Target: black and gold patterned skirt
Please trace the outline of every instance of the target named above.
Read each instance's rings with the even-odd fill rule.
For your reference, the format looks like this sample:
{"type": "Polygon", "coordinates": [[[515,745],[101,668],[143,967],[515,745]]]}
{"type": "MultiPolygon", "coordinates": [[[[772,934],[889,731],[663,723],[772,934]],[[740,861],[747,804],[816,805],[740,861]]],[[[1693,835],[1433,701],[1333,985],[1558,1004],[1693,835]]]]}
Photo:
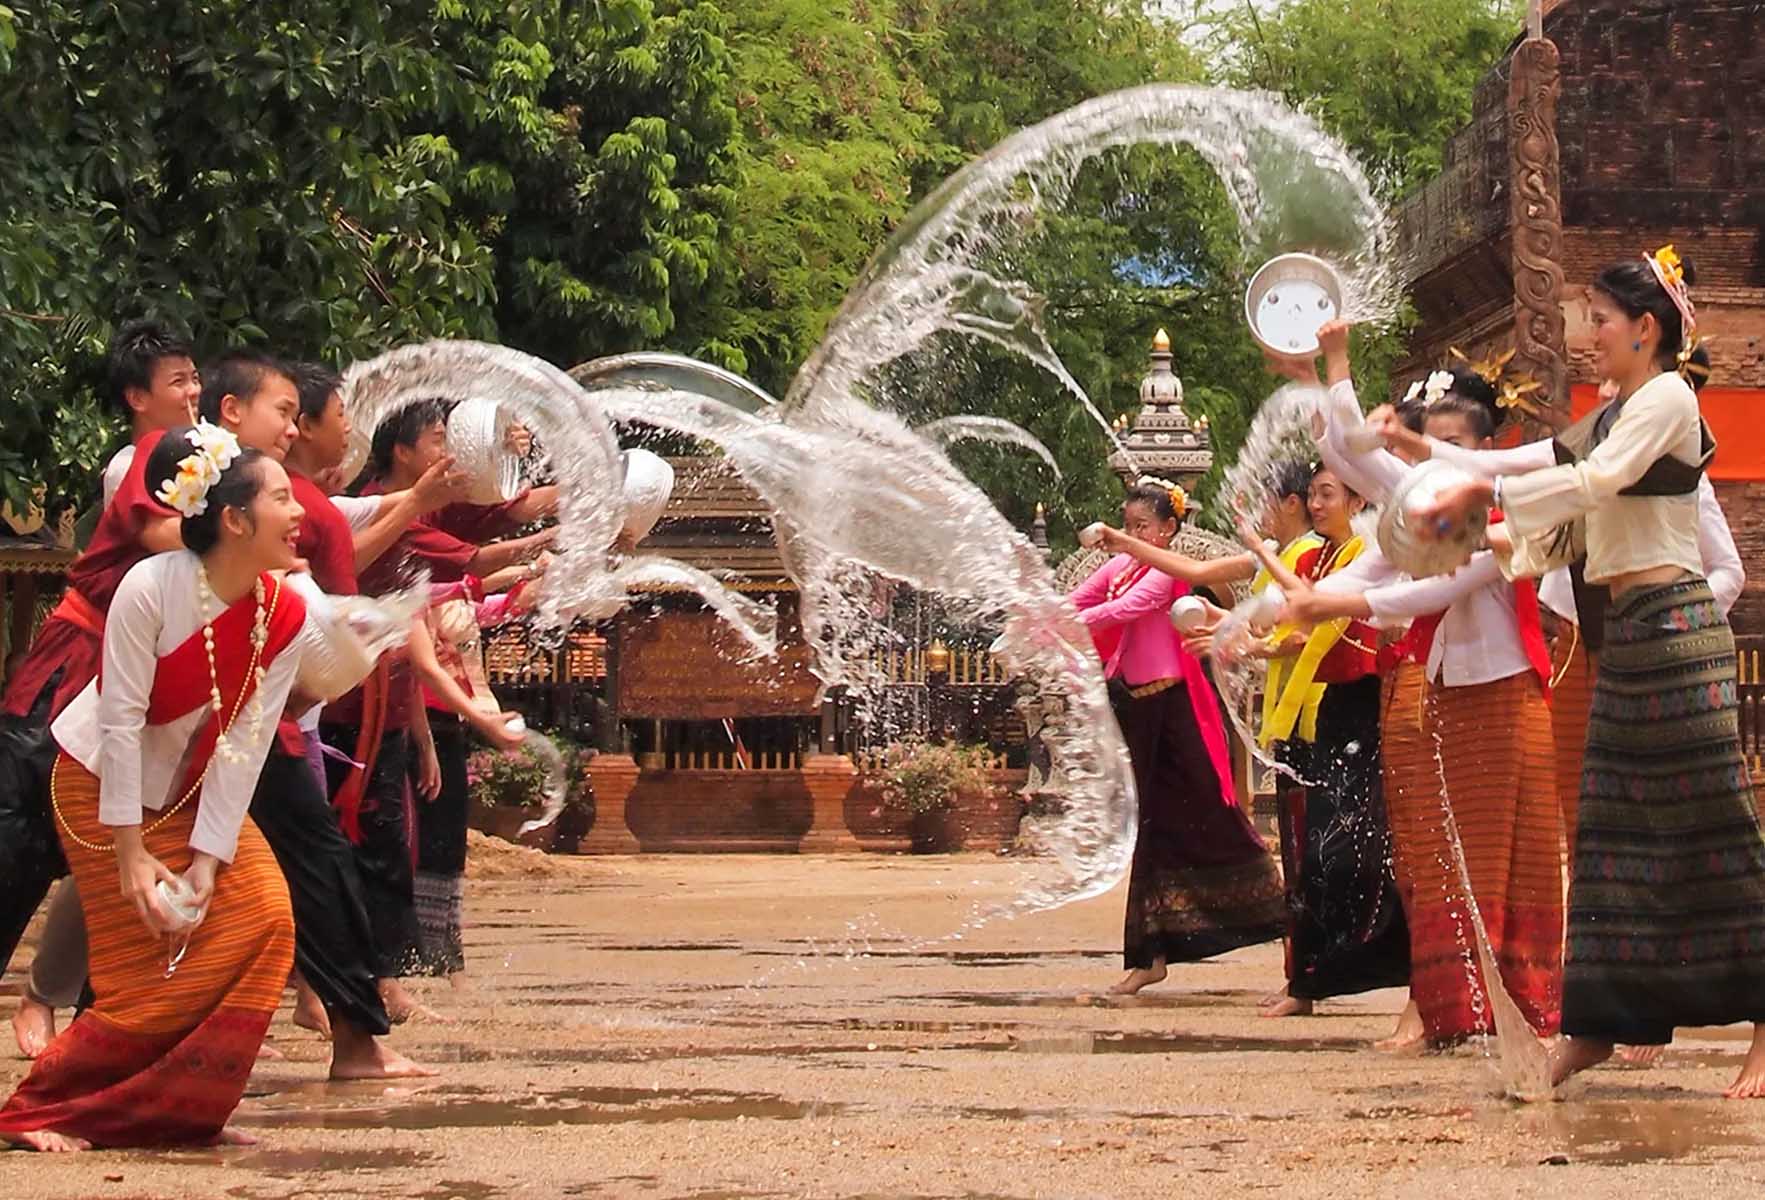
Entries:
{"type": "Polygon", "coordinates": [[[1733,635],[1703,579],[1635,589],[1609,608],[1588,728],[1570,903],[1562,1028],[1569,1035],[1641,1045],[1664,1044],[1678,1027],[1765,1020],[1765,850],[1740,741],[1737,668],[1733,635]]]}

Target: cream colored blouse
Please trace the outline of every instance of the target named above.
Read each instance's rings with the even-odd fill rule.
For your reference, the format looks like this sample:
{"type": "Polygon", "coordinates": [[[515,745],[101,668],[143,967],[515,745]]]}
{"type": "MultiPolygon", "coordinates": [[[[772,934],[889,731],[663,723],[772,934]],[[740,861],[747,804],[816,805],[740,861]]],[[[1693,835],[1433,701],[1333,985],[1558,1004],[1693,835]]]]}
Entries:
{"type": "Polygon", "coordinates": [[[1690,465],[1699,462],[1701,445],[1699,411],[1694,391],[1674,372],[1659,374],[1625,400],[1605,440],[1580,462],[1499,478],[1499,497],[1515,547],[1502,568],[1509,578],[1538,575],[1571,557],[1552,545],[1557,527],[1585,516],[1587,562],[1584,576],[1591,583],[1603,583],[1624,574],[1673,565],[1695,575],[1704,571],[1699,542],[1699,506],[1696,492],[1670,496],[1621,496],[1618,492],[1636,482],[1656,460],[1667,454],[1690,465]]]}

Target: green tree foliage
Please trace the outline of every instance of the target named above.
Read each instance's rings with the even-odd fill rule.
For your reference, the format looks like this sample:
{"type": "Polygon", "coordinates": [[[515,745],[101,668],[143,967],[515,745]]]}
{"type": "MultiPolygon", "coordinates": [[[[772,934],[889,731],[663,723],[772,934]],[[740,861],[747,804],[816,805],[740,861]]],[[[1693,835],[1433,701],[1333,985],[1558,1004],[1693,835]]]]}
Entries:
{"type": "MultiPolygon", "coordinates": [[[[186,325],[206,353],[240,341],[341,363],[417,337],[495,338],[567,365],[603,353],[663,346],[715,360],[782,392],[869,257],[919,200],[960,165],[1013,131],[1106,91],[1153,81],[1224,81],[1274,88],[1310,110],[1374,166],[1392,196],[1424,179],[1514,25],[1506,0],[1291,0],[1273,17],[1228,16],[1204,49],[1151,0],[535,0],[516,5],[470,0],[381,5],[352,0],[217,0],[182,6],[145,1],[3,0],[0,16],[0,491],[18,504],[41,482],[55,507],[94,496],[96,469],[121,426],[93,394],[95,363],[115,322],[150,311],[186,325]]],[[[1042,213],[996,268],[1040,290],[1049,340],[1109,419],[1133,409],[1152,331],[1167,327],[1192,411],[1208,415],[1224,460],[1271,386],[1237,312],[1247,264],[1216,180],[1190,155],[1144,149],[1110,155],[1082,172],[1066,204],[1042,213]]],[[[1061,527],[1108,513],[1118,500],[1103,432],[1048,375],[990,348],[939,344],[897,366],[922,397],[924,413],[987,412],[1019,421],[1056,450],[1065,482],[1014,452],[964,447],[957,455],[1008,514],[1023,523],[1043,500],[1061,527]]],[[[1397,340],[1389,334],[1362,350],[1369,396],[1397,340]]]]}
{"type": "Polygon", "coordinates": [[[0,202],[12,217],[0,237],[0,377],[32,420],[6,423],[0,438],[0,487],[16,501],[40,480],[56,497],[85,498],[112,427],[89,393],[94,360],[113,322],[150,310],[185,324],[207,351],[240,341],[268,344],[281,353],[346,361],[416,337],[496,337],[567,362],[605,350],[684,340],[688,348],[739,364],[739,354],[678,314],[730,260],[722,242],[733,190],[733,119],[719,9],[708,3],[659,17],[648,0],[500,5],[484,0],[438,0],[433,6],[217,0],[203,5],[30,3],[0,17],[0,202]]]}
{"type": "Polygon", "coordinates": [[[1516,0],[1288,0],[1271,14],[1261,16],[1252,5],[1235,6],[1222,24],[1217,44],[1226,83],[1275,91],[1313,115],[1362,159],[1386,199],[1398,199],[1437,174],[1445,141],[1469,120],[1474,86],[1519,31],[1523,6],[1516,0]]]}
{"type": "Polygon", "coordinates": [[[755,381],[779,394],[818,340],[859,270],[913,203],[916,171],[938,178],[959,160],[935,140],[936,98],[916,70],[912,57],[934,37],[923,15],[891,0],[767,0],[730,6],[733,99],[745,134],[741,179],[728,230],[728,244],[737,266],[732,288],[717,296],[711,315],[728,341],[741,349],[755,381]]]}

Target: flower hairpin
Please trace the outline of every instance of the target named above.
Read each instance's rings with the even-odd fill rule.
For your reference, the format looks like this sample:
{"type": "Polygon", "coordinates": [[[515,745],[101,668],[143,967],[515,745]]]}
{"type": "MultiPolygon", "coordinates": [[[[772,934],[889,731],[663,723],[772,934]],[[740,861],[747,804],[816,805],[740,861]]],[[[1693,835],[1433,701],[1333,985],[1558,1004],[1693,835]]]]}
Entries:
{"type": "Polygon", "coordinates": [[[1710,340],[1693,332],[1685,338],[1676,359],[1676,372],[1690,384],[1695,381],[1707,382],[1711,374],[1711,365],[1706,361],[1694,361],[1694,356],[1699,348],[1706,346],[1710,340]]]}
{"type": "Polygon", "coordinates": [[[1161,488],[1168,493],[1176,516],[1181,517],[1185,515],[1189,506],[1187,493],[1179,484],[1159,477],[1147,475],[1138,480],[1138,486],[1149,486],[1161,488]]]}
{"type": "Polygon", "coordinates": [[[200,422],[184,435],[195,451],[179,461],[175,475],[163,482],[155,493],[156,499],[184,517],[197,517],[207,510],[207,493],[242,452],[236,436],[228,430],[206,422],[200,422]]]}
{"type": "Polygon", "coordinates": [[[1692,303],[1685,278],[1684,265],[1674,246],[1670,244],[1652,253],[1645,253],[1643,257],[1663,289],[1680,312],[1684,337],[1689,340],[1695,330],[1697,323],[1695,308],[1692,303]]]}

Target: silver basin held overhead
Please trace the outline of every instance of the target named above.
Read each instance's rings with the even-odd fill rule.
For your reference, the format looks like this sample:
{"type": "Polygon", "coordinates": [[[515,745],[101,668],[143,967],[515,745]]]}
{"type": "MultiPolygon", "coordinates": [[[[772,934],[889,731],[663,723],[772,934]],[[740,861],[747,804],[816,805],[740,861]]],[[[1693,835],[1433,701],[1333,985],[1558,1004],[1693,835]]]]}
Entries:
{"type": "Polygon", "coordinates": [[[1253,337],[1265,348],[1282,356],[1311,356],[1318,352],[1317,331],[1326,323],[1339,317],[1343,310],[1343,286],[1340,276],[1327,261],[1306,253],[1288,253],[1267,261],[1253,276],[1246,293],[1245,316],[1253,337]]]}

